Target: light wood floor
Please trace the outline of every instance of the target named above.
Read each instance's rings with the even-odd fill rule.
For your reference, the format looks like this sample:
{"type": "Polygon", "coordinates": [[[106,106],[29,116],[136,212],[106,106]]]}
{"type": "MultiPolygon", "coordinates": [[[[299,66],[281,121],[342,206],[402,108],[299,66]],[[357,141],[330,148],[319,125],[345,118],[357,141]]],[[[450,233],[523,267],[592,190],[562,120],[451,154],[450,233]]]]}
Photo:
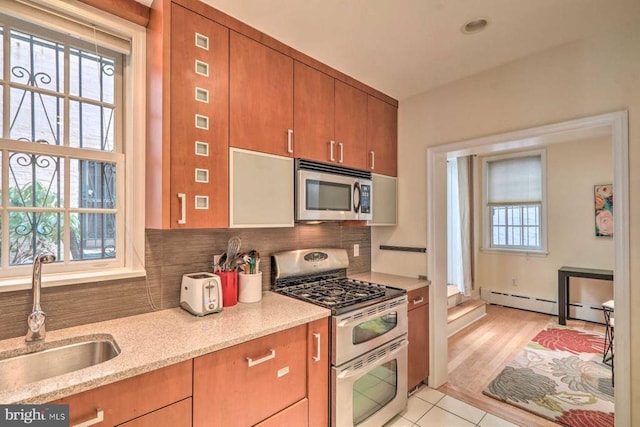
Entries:
{"type": "MultiPolygon", "coordinates": [[[[448,377],[449,381],[437,390],[521,426],[532,427],[540,427],[557,426],[557,424],[482,394],[483,390],[538,332],[551,322],[557,321],[558,317],[487,304],[487,316],[449,338],[448,342],[449,348],[448,377]]],[[[567,325],[589,330],[604,332],[604,326],[577,320],[568,320],[567,325]]]]}

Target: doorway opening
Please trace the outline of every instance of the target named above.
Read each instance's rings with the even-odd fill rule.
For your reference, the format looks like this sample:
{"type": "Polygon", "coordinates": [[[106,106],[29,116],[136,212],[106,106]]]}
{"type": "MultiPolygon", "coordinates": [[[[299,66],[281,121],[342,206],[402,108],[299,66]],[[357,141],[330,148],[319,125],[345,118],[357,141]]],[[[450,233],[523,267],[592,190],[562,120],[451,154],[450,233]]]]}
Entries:
{"type": "MultiPolygon", "coordinates": [[[[446,325],[447,317],[447,190],[447,158],[452,158],[471,155],[486,155],[510,151],[541,148],[569,141],[587,140],[591,138],[606,137],[611,139],[613,164],[613,184],[616,196],[616,207],[614,211],[614,272],[615,276],[614,299],[616,303],[616,348],[615,369],[621,372],[629,372],[630,367],[629,244],[629,207],[628,192],[629,182],[628,159],[628,118],[626,110],[564,122],[428,148],[427,154],[428,251],[428,269],[431,282],[430,295],[432,302],[430,316],[430,345],[431,363],[429,381],[430,386],[436,388],[447,382],[448,368],[448,353],[446,325]]],[[[631,386],[629,376],[617,376],[616,381],[615,405],[616,421],[622,425],[630,425],[630,396],[631,386]]]]}

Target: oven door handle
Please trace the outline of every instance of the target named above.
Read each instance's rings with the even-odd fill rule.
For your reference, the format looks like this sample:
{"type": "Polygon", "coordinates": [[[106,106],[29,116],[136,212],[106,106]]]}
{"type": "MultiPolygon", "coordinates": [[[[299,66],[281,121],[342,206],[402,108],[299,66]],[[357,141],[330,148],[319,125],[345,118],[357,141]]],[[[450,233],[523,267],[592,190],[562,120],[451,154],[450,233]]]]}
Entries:
{"type": "Polygon", "coordinates": [[[365,317],[361,317],[353,319],[354,318],[348,318],[341,321],[337,323],[337,327],[345,327],[355,323],[361,323],[366,320],[378,317],[397,311],[397,308],[403,305],[408,303],[405,299],[402,303],[384,311],[370,316],[365,317]]]}
{"type": "MultiPolygon", "coordinates": [[[[336,378],[343,379],[347,379],[359,375],[361,371],[370,367],[371,366],[365,366],[358,369],[350,370],[351,369],[346,369],[338,374],[336,378]]],[[[409,343],[408,340],[403,340],[399,346],[395,350],[391,351],[388,355],[378,362],[383,362],[389,359],[393,356],[408,346],[409,343]]]]}

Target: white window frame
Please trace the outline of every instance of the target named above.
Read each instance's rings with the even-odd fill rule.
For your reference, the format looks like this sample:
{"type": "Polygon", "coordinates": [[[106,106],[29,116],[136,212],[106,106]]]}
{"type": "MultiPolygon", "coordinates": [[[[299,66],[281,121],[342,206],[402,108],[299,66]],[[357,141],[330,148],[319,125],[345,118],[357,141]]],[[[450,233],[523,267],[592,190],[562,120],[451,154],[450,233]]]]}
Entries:
{"type": "MultiPolygon", "coordinates": [[[[112,280],[145,276],[145,179],[146,67],[146,28],[79,3],[71,3],[61,0],[35,0],[35,6],[53,14],[86,25],[93,25],[121,38],[130,40],[131,46],[130,56],[124,55],[123,72],[123,89],[122,142],[124,149],[119,155],[124,157],[117,177],[116,205],[123,208],[122,223],[117,225],[116,238],[123,237],[121,246],[123,254],[119,254],[117,263],[106,260],[87,261],[65,268],[54,263],[43,268],[42,283],[44,287],[112,280]]],[[[31,266],[10,268],[20,269],[19,275],[8,276],[6,269],[0,273],[0,292],[27,289],[31,286],[31,266]]],[[[24,20],[47,27],[47,22],[38,22],[29,14],[24,12],[24,6],[12,1],[0,0],[4,12],[24,20]]],[[[76,158],[83,158],[79,149],[67,148],[76,158]]],[[[43,147],[38,149],[47,152],[47,147],[43,147]]]]}
{"type": "MultiPolygon", "coordinates": [[[[483,213],[483,230],[482,251],[487,252],[502,252],[518,254],[531,254],[548,255],[547,244],[547,199],[546,183],[547,179],[546,156],[546,150],[537,150],[511,153],[497,156],[483,157],[482,162],[483,189],[482,193],[483,213]],[[487,164],[494,161],[524,157],[529,157],[532,156],[540,156],[541,160],[542,198],[540,208],[540,248],[535,248],[516,246],[511,247],[503,246],[496,247],[492,246],[492,238],[491,207],[488,202],[489,184],[487,164]]],[[[515,203],[507,206],[521,206],[523,203],[515,203]]]]}

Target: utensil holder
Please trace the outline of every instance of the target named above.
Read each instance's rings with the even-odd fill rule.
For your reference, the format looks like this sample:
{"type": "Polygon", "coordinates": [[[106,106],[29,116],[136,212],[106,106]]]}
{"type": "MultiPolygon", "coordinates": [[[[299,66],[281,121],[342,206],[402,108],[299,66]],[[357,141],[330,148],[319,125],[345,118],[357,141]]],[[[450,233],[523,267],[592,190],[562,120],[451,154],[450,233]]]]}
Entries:
{"type": "Polygon", "coordinates": [[[241,272],[239,274],[239,302],[244,303],[251,303],[260,301],[262,297],[262,271],[254,274],[248,274],[241,272]]]}
{"type": "Polygon", "coordinates": [[[223,307],[228,307],[236,305],[238,300],[238,272],[234,271],[226,272],[218,271],[216,274],[220,277],[223,299],[223,307]]]}

